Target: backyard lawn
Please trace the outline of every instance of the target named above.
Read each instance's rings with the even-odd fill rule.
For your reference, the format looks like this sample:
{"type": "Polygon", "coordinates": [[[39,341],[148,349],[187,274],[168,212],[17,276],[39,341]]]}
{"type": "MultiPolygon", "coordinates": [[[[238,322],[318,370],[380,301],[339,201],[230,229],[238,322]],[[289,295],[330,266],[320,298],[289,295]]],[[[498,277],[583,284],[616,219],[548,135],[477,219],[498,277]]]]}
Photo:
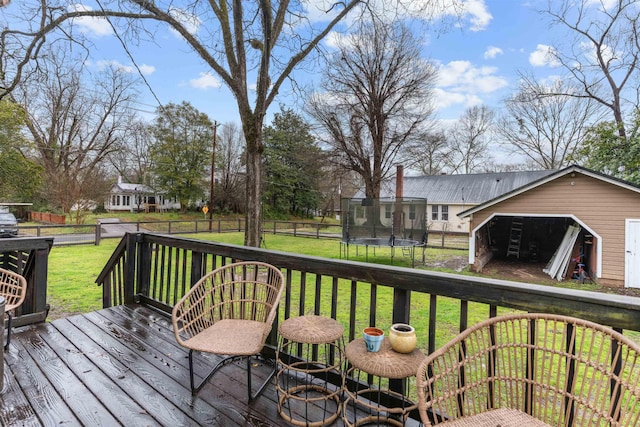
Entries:
{"type": "MultiPolygon", "coordinates": [[[[99,246],[88,245],[66,246],[53,246],[49,258],[49,275],[48,301],[51,307],[48,319],[50,320],[78,313],[102,309],[102,289],[96,285],[95,280],[118,244],[120,239],[103,239],[99,246]]],[[[340,245],[337,239],[315,239],[282,235],[265,235],[262,246],[269,249],[332,258],[340,258],[340,245]]],[[[466,252],[457,250],[426,249],[427,264],[431,264],[431,268],[441,271],[455,272],[455,269],[446,268],[446,259],[466,259],[466,252]]],[[[190,235],[185,237],[236,244],[243,244],[244,233],[206,234],[190,235]]],[[[374,263],[391,264],[390,248],[377,248],[369,248],[368,261],[374,263]]],[[[411,267],[411,259],[403,256],[401,251],[397,249],[393,261],[394,265],[411,267]]],[[[357,257],[355,249],[350,248],[349,260],[365,261],[365,250],[361,247],[357,257]]],[[[422,255],[421,251],[416,251],[416,261],[421,260],[422,255]]]]}
{"type": "MultiPolygon", "coordinates": [[[[51,320],[79,313],[102,309],[102,289],[96,284],[95,280],[118,244],[120,239],[104,239],[99,246],[86,245],[68,246],[53,246],[49,257],[48,290],[48,301],[51,307],[48,319],[51,320]]],[[[332,258],[340,258],[340,242],[334,239],[317,239],[279,235],[265,234],[262,246],[268,249],[332,258]]],[[[422,263],[422,250],[417,248],[415,256],[416,267],[432,270],[462,274],[472,274],[466,266],[467,251],[427,248],[424,254],[424,263],[422,263]]],[[[522,277],[512,274],[506,274],[504,269],[493,269],[484,274],[507,280],[517,280],[548,285],[588,290],[613,291],[599,288],[596,284],[580,284],[571,280],[559,283],[543,275],[533,276],[525,272],[522,277]]],[[[206,234],[190,235],[185,237],[237,244],[243,244],[243,233],[206,234]]],[[[391,264],[390,248],[368,249],[368,261],[372,263],[391,264]]],[[[410,258],[403,255],[401,249],[396,249],[392,264],[398,266],[411,267],[412,263],[410,258]]],[[[351,246],[348,259],[356,261],[365,261],[365,249],[359,247],[357,257],[355,248],[351,246]]]]}

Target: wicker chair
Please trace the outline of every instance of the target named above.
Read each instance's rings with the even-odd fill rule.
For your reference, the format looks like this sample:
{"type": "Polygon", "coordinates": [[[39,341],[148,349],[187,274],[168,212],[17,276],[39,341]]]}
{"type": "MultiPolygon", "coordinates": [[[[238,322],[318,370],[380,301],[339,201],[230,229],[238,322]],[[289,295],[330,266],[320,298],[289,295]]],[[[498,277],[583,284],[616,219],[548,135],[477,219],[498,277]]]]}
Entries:
{"type": "Polygon", "coordinates": [[[276,267],[260,262],[239,262],[215,269],[200,279],[175,306],[172,313],[172,319],[175,338],[180,345],[189,349],[190,384],[193,396],[197,393],[219,368],[239,357],[247,357],[248,392],[250,401],[258,397],[272,377],[276,370],[269,376],[256,393],[252,395],[251,374],[251,357],[260,353],[272,328],[277,312],[277,307],[284,288],[284,279],[282,274],[276,267]],[[218,363],[202,381],[199,385],[194,385],[193,351],[204,352],[229,356],[218,363]]]}
{"type": "Polygon", "coordinates": [[[564,316],[540,314],[523,314],[497,317],[480,323],[466,330],[424,360],[417,372],[419,411],[423,423],[427,426],[444,424],[448,427],[522,426],[618,426],[623,427],[640,426],[640,347],[618,332],[592,322],[564,316]]]}
{"type": "Polygon", "coordinates": [[[7,325],[7,339],[4,348],[6,351],[10,344],[12,328],[12,320],[15,309],[19,307],[23,303],[26,294],[27,282],[24,277],[14,272],[0,268],[0,296],[4,297],[6,305],[5,306],[5,314],[8,320],[7,325]]]}

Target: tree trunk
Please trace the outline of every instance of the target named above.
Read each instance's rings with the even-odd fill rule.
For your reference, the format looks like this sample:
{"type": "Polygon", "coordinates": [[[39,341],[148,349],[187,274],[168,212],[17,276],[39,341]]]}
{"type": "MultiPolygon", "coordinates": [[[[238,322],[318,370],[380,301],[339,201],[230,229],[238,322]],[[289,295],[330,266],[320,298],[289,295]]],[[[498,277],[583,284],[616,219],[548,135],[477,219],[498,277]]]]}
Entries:
{"type": "Polygon", "coordinates": [[[245,236],[244,243],[246,246],[259,247],[261,242],[262,228],[262,211],[261,194],[262,158],[263,147],[262,140],[262,130],[260,125],[256,123],[255,117],[251,113],[242,115],[243,128],[246,141],[246,193],[245,236]]]}

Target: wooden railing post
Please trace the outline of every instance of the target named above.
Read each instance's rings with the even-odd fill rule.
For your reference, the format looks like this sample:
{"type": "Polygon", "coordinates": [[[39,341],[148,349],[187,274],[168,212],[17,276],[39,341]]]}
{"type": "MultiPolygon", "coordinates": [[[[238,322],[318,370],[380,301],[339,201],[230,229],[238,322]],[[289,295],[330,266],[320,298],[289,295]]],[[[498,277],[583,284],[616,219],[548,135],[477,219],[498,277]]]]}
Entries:
{"type": "Polygon", "coordinates": [[[137,277],[138,285],[138,293],[143,296],[147,297],[149,294],[151,275],[151,259],[152,257],[151,244],[145,240],[141,234],[136,236],[139,270],[138,279],[137,277]]]}
{"type": "Polygon", "coordinates": [[[35,249],[34,264],[32,275],[32,282],[35,286],[35,294],[32,301],[31,313],[48,313],[47,298],[48,263],[48,256],[50,249],[48,248],[35,249]]]}
{"type": "Polygon", "coordinates": [[[101,226],[99,222],[95,227],[95,245],[98,246],[99,246],[101,239],[101,226]]]}
{"type": "Polygon", "coordinates": [[[127,234],[127,239],[124,272],[125,279],[124,286],[124,304],[131,304],[135,302],[135,290],[136,268],[137,244],[138,234],[127,234]]]}
{"type": "Polygon", "coordinates": [[[21,326],[45,321],[49,309],[47,300],[48,255],[53,244],[53,238],[21,238],[17,239],[0,239],[0,266],[23,276],[27,281],[27,289],[24,302],[16,311],[16,315],[13,320],[13,326],[21,326]]]}

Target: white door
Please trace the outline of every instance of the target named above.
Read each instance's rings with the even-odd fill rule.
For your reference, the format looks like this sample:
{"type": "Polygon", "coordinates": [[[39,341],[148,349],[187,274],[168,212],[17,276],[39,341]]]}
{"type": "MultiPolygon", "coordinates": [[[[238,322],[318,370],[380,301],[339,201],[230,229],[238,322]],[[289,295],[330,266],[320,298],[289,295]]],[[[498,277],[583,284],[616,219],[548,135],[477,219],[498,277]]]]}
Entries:
{"type": "Polygon", "coordinates": [[[640,288],[640,219],[627,219],[626,222],[625,255],[625,286],[627,287],[640,288]]]}

